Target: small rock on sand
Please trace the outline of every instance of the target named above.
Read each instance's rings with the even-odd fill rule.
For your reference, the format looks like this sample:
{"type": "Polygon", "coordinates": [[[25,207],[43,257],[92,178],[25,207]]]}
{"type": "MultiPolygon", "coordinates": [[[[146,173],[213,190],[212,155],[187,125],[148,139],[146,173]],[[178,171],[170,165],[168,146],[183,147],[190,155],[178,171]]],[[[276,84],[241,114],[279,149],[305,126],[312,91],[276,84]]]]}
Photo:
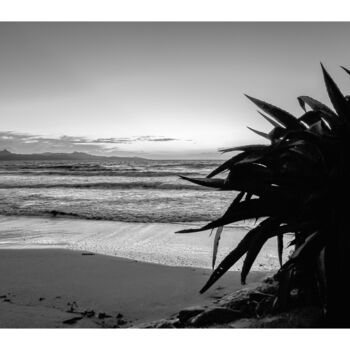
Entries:
{"type": "Polygon", "coordinates": [[[205,311],[205,308],[200,306],[196,306],[198,307],[191,307],[184,309],[179,312],[177,317],[179,318],[180,322],[185,322],[190,318],[195,316],[205,311]]]}
{"type": "Polygon", "coordinates": [[[204,327],[215,324],[219,324],[231,322],[236,320],[242,316],[240,312],[232,310],[225,308],[219,307],[217,308],[213,308],[203,312],[192,318],[187,323],[192,327],[204,327]]]}
{"type": "Polygon", "coordinates": [[[74,324],[83,318],[84,317],[73,317],[75,318],[68,319],[64,321],[63,320],[63,324],[74,324]]]}
{"type": "Polygon", "coordinates": [[[120,319],[117,321],[117,325],[120,326],[124,325],[128,322],[127,321],[120,319]]]}
{"type": "Polygon", "coordinates": [[[93,310],[87,310],[81,313],[82,315],[90,318],[91,317],[95,316],[95,311],[93,310]]]}

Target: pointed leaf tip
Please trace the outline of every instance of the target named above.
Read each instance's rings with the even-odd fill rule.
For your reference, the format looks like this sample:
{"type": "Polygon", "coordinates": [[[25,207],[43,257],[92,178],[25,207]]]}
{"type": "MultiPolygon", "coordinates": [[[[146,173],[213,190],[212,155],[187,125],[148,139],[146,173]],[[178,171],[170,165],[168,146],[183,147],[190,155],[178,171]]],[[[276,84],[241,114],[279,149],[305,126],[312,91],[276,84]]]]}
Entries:
{"type": "Polygon", "coordinates": [[[269,140],[271,139],[269,135],[265,133],[254,129],[250,127],[246,127],[250,130],[260,136],[269,140]]]}
{"type": "Polygon", "coordinates": [[[272,117],[279,123],[288,128],[295,129],[300,129],[301,127],[300,123],[298,121],[293,115],[286,111],[280,108],[261,100],[255,98],[248,95],[245,95],[245,96],[266,113],[270,115],[272,117]]]}
{"type": "Polygon", "coordinates": [[[347,102],[344,96],[335,82],[329,74],[321,62],[321,65],[325,82],[328,94],[331,101],[338,115],[346,120],[348,119],[348,109],[347,102]]]}
{"type": "Polygon", "coordinates": [[[218,189],[225,189],[225,180],[223,179],[202,178],[192,178],[180,175],[181,179],[188,181],[197,185],[218,189]]]}
{"type": "Polygon", "coordinates": [[[350,70],[344,67],[345,66],[340,66],[344,71],[350,75],[350,70]]]}
{"type": "Polygon", "coordinates": [[[281,125],[273,120],[273,119],[270,118],[258,110],[257,112],[266,120],[275,127],[281,127],[281,125]]]}

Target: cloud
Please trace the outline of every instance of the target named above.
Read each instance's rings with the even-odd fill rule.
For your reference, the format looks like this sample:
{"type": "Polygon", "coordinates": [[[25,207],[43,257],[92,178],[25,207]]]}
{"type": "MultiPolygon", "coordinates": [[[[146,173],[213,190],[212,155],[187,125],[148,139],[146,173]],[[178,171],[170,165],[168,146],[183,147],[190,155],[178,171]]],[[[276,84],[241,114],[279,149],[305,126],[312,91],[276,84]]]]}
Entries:
{"type": "Polygon", "coordinates": [[[7,131],[5,132],[0,132],[0,149],[8,149],[13,152],[24,153],[49,152],[72,152],[76,151],[87,152],[98,154],[104,153],[107,151],[118,150],[118,145],[128,144],[132,144],[140,142],[163,142],[182,141],[179,139],[160,136],[150,136],[152,135],[129,137],[122,137],[118,138],[114,137],[104,138],[92,138],[81,136],[69,136],[65,135],[58,137],[46,137],[41,135],[37,135],[7,131]]]}
{"type": "Polygon", "coordinates": [[[141,136],[133,139],[135,141],[143,141],[156,142],[160,142],[177,141],[182,141],[182,140],[174,138],[165,137],[149,136],[141,136]]]}
{"type": "Polygon", "coordinates": [[[177,139],[169,138],[155,138],[157,139],[153,139],[152,141],[157,142],[163,142],[174,141],[178,141],[177,139]]]}

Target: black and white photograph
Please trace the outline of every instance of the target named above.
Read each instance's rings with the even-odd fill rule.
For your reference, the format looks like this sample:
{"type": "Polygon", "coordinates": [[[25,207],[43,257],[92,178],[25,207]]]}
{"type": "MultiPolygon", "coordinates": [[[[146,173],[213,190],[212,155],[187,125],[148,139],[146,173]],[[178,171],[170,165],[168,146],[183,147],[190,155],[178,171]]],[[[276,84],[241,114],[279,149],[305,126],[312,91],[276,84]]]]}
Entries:
{"type": "Polygon", "coordinates": [[[124,329],[230,329],[233,337],[237,329],[286,328],[348,328],[350,324],[350,306],[348,285],[350,240],[347,202],[350,195],[350,22],[167,21],[1,21],[0,29],[0,329],[115,329],[116,334],[124,329]]]}

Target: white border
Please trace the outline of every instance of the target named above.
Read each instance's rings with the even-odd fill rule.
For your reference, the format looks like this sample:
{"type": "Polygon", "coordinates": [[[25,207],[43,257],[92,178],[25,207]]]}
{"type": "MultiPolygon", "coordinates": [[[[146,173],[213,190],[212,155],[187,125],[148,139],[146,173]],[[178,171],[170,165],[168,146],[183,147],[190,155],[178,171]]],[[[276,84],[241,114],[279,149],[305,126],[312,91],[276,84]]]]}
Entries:
{"type": "MultiPolygon", "coordinates": [[[[97,1],[85,0],[22,0],[0,1],[0,21],[350,21],[349,6],[346,1],[312,1],[242,0],[238,1],[220,0],[211,1],[205,0],[178,0],[174,1],[158,0],[133,0],[121,1],[101,0],[97,1]]],[[[349,330],[226,330],[219,329],[213,330],[73,330],[0,330],[1,346],[5,349],[51,349],[55,350],[86,349],[150,349],[154,350],[231,349],[272,349],[284,350],[317,347],[317,350],[334,348],[338,344],[347,343],[349,330]]]]}
{"type": "Polygon", "coordinates": [[[283,1],[279,0],[146,0],[53,0],[14,0],[8,1],[0,0],[0,21],[125,21],[346,21],[350,20],[347,1],[341,0],[324,1],[306,0],[283,1]]]}
{"type": "Polygon", "coordinates": [[[171,330],[163,329],[141,330],[123,330],[119,329],[99,330],[92,329],[86,330],[77,329],[63,330],[14,330],[0,331],[2,349],[27,349],[74,350],[92,349],[153,350],[204,350],[248,349],[289,350],[317,348],[317,350],[330,349],[342,343],[347,344],[349,330],[321,330],[301,329],[297,330],[267,329],[244,330],[240,329],[217,329],[171,330]]]}

